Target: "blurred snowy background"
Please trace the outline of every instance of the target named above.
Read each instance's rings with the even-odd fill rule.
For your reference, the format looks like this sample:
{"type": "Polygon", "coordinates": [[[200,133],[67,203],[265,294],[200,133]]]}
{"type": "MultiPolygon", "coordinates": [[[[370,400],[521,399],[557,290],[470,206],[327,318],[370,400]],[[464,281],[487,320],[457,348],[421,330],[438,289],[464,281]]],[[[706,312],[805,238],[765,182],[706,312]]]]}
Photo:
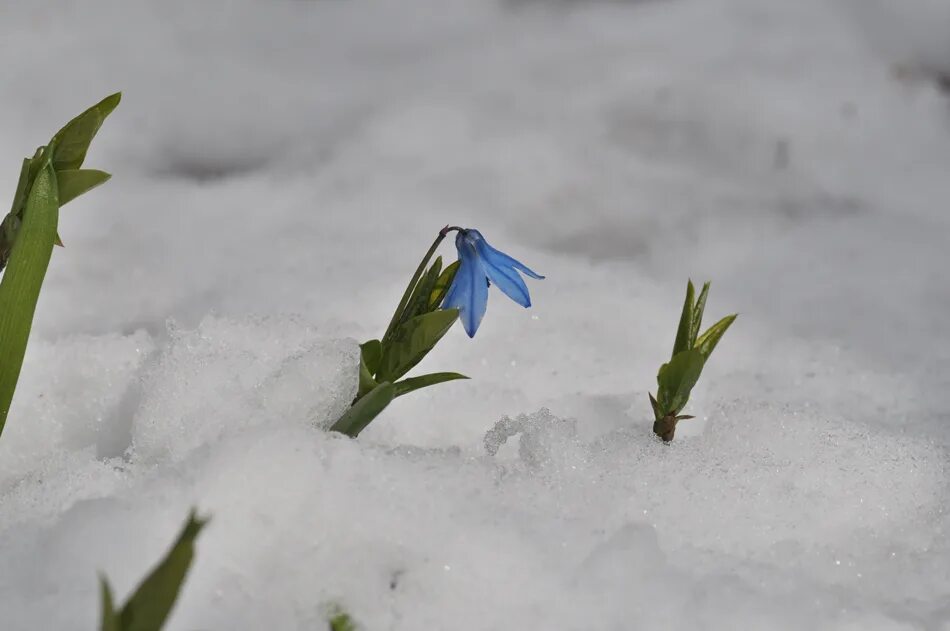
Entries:
{"type": "Polygon", "coordinates": [[[55,251],[19,389],[0,447],[0,609],[3,629],[93,629],[97,623],[96,571],[105,571],[121,598],[163,553],[192,504],[212,515],[170,629],[317,629],[328,600],[345,605],[368,630],[950,629],[950,472],[947,468],[950,439],[950,253],[950,2],[943,0],[660,0],[638,2],[419,0],[391,2],[277,0],[0,2],[0,193],[12,198],[21,159],[82,108],[119,89],[125,98],[94,144],[88,165],[113,172],[113,181],[64,209],[60,230],[67,247],[55,251]],[[439,227],[448,223],[479,228],[491,242],[548,277],[530,285],[535,306],[526,312],[493,291],[485,320],[474,341],[456,327],[420,369],[462,371],[474,378],[399,398],[356,442],[324,435],[312,425],[345,406],[355,379],[356,342],[381,334],[410,274],[439,227]],[[671,347],[685,281],[713,280],[708,318],[741,313],[705,371],[671,448],[654,442],[647,393],[671,347]],[[524,430],[491,456],[484,435],[507,414],[524,430]]]}

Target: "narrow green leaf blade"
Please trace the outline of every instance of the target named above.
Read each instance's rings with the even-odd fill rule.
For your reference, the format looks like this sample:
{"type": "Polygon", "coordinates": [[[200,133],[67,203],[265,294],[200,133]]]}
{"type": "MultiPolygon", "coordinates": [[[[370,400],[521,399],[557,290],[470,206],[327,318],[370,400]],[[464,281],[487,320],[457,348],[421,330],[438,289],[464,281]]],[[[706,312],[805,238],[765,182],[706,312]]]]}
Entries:
{"type": "Polygon", "coordinates": [[[458,269],[460,262],[456,261],[446,267],[438,278],[429,295],[429,311],[433,310],[439,307],[453,281],[458,269]]]}
{"type": "Polygon", "coordinates": [[[102,184],[110,179],[111,175],[103,171],[91,169],[59,170],[57,175],[59,190],[59,204],[63,206],[77,197],[102,184]]]}
{"type": "Polygon", "coordinates": [[[354,438],[380,414],[392,401],[395,396],[395,388],[391,382],[383,382],[378,386],[353,404],[332,426],[330,430],[342,433],[354,438]]]}
{"type": "Polygon", "coordinates": [[[675,355],[670,362],[663,365],[658,372],[657,380],[659,386],[657,398],[662,415],[676,414],[686,405],[691,391],[698,380],[703,367],[703,358],[697,350],[691,349],[675,355]]]}
{"type": "Polygon", "coordinates": [[[708,359],[714,349],[726,331],[737,318],[737,314],[733,314],[723,318],[711,327],[697,340],[695,348],[702,356],[704,362],[708,359]]]}
{"type": "Polygon", "coordinates": [[[112,593],[108,583],[104,576],[100,576],[101,625],[100,626],[101,631],[122,631],[119,626],[119,620],[116,612],[114,608],[112,593]]]}
{"type": "Polygon", "coordinates": [[[693,310],[691,327],[690,332],[690,338],[688,348],[693,348],[700,330],[705,306],[710,286],[710,282],[705,282],[693,310]]]}
{"type": "Polygon", "coordinates": [[[197,517],[193,509],[186,523],[172,547],[162,560],[142,582],[122,608],[119,617],[121,631],[157,631],[163,626],[175,603],[194,556],[194,541],[208,521],[197,517]]]}
{"type": "Polygon", "coordinates": [[[684,351],[689,348],[690,333],[694,306],[694,287],[690,279],[688,282],[686,295],[678,327],[671,358],[684,351]]]}
{"type": "Polygon", "coordinates": [[[381,381],[395,381],[401,377],[418,364],[451,327],[458,317],[458,309],[438,310],[417,316],[397,327],[383,352],[377,379],[381,381]]]}
{"type": "Polygon", "coordinates": [[[53,157],[53,165],[56,170],[79,169],[82,165],[90,144],[107,116],[117,107],[121,99],[121,93],[116,93],[105,98],[70,121],[53,137],[53,143],[55,147],[53,157]]]}
{"type": "Polygon", "coordinates": [[[57,228],[59,203],[55,171],[48,160],[35,179],[23,213],[23,218],[10,254],[9,264],[0,283],[0,363],[0,434],[2,432],[13,397],[27,345],[36,306],[51,256],[57,228]]]}
{"type": "Polygon", "coordinates": [[[441,372],[439,373],[432,373],[416,377],[405,379],[394,384],[395,390],[395,398],[424,387],[454,380],[465,379],[469,379],[469,377],[458,373],[450,372],[441,372]]]}

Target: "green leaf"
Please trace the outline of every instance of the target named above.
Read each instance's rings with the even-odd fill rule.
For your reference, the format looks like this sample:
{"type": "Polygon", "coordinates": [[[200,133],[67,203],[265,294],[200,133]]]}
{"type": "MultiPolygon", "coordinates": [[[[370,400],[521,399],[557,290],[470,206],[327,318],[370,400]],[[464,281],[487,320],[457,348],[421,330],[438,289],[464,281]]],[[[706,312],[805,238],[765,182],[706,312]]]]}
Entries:
{"type": "Polygon", "coordinates": [[[377,372],[382,354],[381,344],[379,340],[372,339],[360,345],[361,352],[361,356],[365,362],[367,367],[373,375],[377,372]]]}
{"type": "Polygon", "coordinates": [[[368,368],[364,359],[361,354],[359,374],[358,392],[356,398],[358,399],[374,389],[378,385],[368,368]]]}
{"type": "Polygon", "coordinates": [[[675,355],[670,362],[661,366],[657,378],[659,387],[657,397],[660,409],[664,416],[677,413],[686,405],[691,391],[698,380],[702,370],[704,361],[698,350],[690,349],[675,355]]]}
{"type": "Polygon", "coordinates": [[[359,384],[357,399],[360,398],[375,388],[378,384],[374,377],[378,369],[382,351],[380,340],[372,339],[360,345],[361,353],[359,384]]]}
{"type": "Polygon", "coordinates": [[[31,189],[17,234],[10,253],[9,264],[0,283],[0,367],[0,430],[1,434],[12,401],[26,349],[36,306],[51,256],[57,227],[59,206],[56,176],[47,154],[45,166],[39,171],[31,189]]]}
{"type": "Polygon", "coordinates": [[[688,348],[694,348],[699,331],[701,327],[704,309],[706,302],[710,286],[710,282],[705,282],[692,312],[692,318],[688,348]]]}
{"type": "Polygon", "coordinates": [[[144,580],[126,602],[119,615],[120,631],[157,631],[163,626],[175,603],[194,556],[194,541],[208,520],[197,518],[193,509],[186,523],[172,547],[163,559],[144,580]]]}
{"type": "Polygon", "coordinates": [[[330,610],[328,619],[329,631],[357,631],[357,627],[350,616],[340,607],[335,605],[330,610]]]}
{"type": "Polygon", "coordinates": [[[419,363],[452,326],[458,317],[458,309],[438,310],[414,317],[397,327],[384,349],[376,380],[385,381],[396,381],[419,363]]]}
{"type": "Polygon", "coordinates": [[[407,321],[411,318],[432,311],[429,307],[429,297],[440,275],[442,266],[442,260],[440,255],[418,282],[415,287],[400,321],[400,323],[407,321]]]}
{"type": "Polygon", "coordinates": [[[694,306],[694,287],[690,279],[688,282],[687,291],[678,327],[671,358],[679,353],[684,351],[690,348],[689,344],[694,306]]]}
{"type": "Polygon", "coordinates": [[[660,409],[659,405],[657,401],[652,394],[653,393],[648,393],[650,402],[655,416],[655,421],[660,421],[664,415],[660,409]]]}
{"type": "Polygon", "coordinates": [[[330,430],[342,433],[354,438],[380,414],[392,401],[395,396],[395,388],[391,382],[383,382],[378,386],[353,404],[332,426],[330,430]]]}
{"type": "Polygon", "coordinates": [[[56,170],[79,169],[82,165],[91,142],[97,133],[105,119],[118,105],[121,99],[121,93],[116,93],[107,97],[67,123],[53,138],[52,142],[55,146],[53,158],[53,165],[56,170]]]}
{"type": "Polygon", "coordinates": [[[453,281],[458,269],[460,262],[457,260],[445,268],[437,280],[429,295],[429,311],[433,310],[439,307],[453,281]]]}
{"type": "Polygon", "coordinates": [[[108,583],[104,576],[100,576],[101,623],[100,627],[101,631],[121,631],[117,614],[114,608],[112,593],[108,583]]]}
{"type": "Polygon", "coordinates": [[[432,373],[416,377],[405,379],[394,384],[395,390],[395,398],[413,391],[424,387],[454,380],[465,379],[469,379],[469,377],[458,373],[450,372],[442,372],[438,373],[432,373]]]}
{"type": "Polygon", "coordinates": [[[737,317],[736,313],[723,318],[711,327],[697,340],[695,348],[702,356],[704,362],[707,360],[723,335],[737,317]]]}
{"type": "Polygon", "coordinates": [[[57,176],[59,188],[59,202],[61,207],[81,195],[109,180],[111,175],[103,171],[91,169],[57,171],[57,176]]]}

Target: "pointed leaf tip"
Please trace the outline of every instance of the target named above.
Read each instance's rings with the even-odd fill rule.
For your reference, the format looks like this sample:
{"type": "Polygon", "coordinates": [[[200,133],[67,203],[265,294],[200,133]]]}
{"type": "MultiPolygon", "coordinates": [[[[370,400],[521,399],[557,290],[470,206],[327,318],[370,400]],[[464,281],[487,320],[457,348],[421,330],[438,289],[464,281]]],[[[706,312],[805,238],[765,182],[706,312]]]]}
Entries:
{"type": "Polygon", "coordinates": [[[689,348],[690,335],[693,319],[694,299],[695,290],[691,280],[688,281],[686,294],[678,326],[672,354],[671,358],[689,348]]]}
{"type": "Polygon", "coordinates": [[[738,314],[733,314],[723,318],[715,324],[710,327],[697,341],[695,347],[702,356],[704,362],[709,358],[712,352],[722,337],[737,317],[738,314]]]}

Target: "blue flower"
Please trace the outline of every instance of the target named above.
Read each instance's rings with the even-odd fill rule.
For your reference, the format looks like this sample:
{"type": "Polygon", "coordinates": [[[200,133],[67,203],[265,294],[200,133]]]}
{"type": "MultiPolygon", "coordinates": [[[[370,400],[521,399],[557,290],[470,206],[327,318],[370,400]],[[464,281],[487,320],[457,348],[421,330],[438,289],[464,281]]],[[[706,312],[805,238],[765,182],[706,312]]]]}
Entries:
{"type": "Polygon", "coordinates": [[[494,282],[509,298],[527,309],[531,304],[528,289],[518,270],[535,279],[544,278],[513,258],[491,247],[476,229],[459,229],[456,240],[460,263],[456,275],[443,303],[443,308],[457,308],[466,333],[471,337],[475,335],[486,310],[490,283],[494,282]]]}

